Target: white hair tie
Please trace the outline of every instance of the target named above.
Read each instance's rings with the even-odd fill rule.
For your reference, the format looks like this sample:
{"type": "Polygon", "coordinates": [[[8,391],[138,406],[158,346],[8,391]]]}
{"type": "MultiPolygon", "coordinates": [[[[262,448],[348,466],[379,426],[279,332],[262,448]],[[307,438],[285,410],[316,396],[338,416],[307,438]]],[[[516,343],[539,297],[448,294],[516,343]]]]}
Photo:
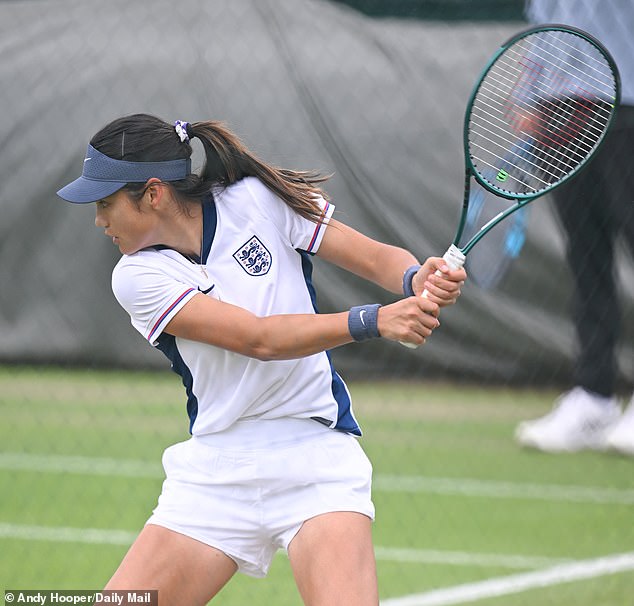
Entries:
{"type": "Polygon", "coordinates": [[[175,130],[179,137],[182,142],[189,142],[190,138],[187,129],[189,123],[185,121],[176,120],[174,124],[175,130]]]}

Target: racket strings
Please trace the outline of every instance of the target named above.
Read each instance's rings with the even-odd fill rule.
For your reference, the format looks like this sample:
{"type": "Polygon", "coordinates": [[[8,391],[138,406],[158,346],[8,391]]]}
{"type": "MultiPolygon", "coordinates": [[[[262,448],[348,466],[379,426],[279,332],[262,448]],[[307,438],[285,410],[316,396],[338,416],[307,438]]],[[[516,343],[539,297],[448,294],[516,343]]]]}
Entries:
{"type": "MultiPolygon", "coordinates": [[[[507,124],[501,117],[493,111],[488,111],[479,114],[481,133],[485,132],[497,137],[503,141],[505,145],[511,145],[516,142],[516,138],[506,137],[499,134],[499,126],[507,124]]],[[[578,151],[571,150],[578,160],[582,161],[591,150],[591,146],[585,146],[580,142],[578,151]]],[[[491,110],[498,109],[488,103],[484,102],[474,109],[476,112],[484,106],[491,110]]],[[[496,144],[496,139],[488,138],[483,134],[483,138],[487,139],[491,144],[496,144]]],[[[545,158],[555,158],[554,154],[546,153],[541,155],[545,158]]],[[[553,121],[561,125],[562,123],[557,116],[551,116],[553,121]]],[[[597,138],[601,135],[602,129],[594,128],[597,138]]],[[[531,119],[537,120],[540,117],[536,114],[531,114],[531,119]]],[[[584,125],[591,130],[593,130],[593,126],[589,124],[584,125]]],[[[482,100],[487,99],[492,99],[482,94],[482,100]]],[[[546,139],[547,135],[543,137],[546,139]]]]}
{"type": "MultiPolygon", "coordinates": [[[[529,190],[535,190],[535,180],[539,186],[547,186],[561,178],[563,174],[582,161],[591,150],[591,146],[580,140],[575,143],[575,147],[569,150],[571,155],[569,165],[562,169],[560,156],[550,152],[544,145],[539,151],[531,140],[527,139],[526,143],[530,143],[534,150],[533,154],[525,153],[516,156],[522,161],[521,171],[515,171],[524,173],[532,178],[533,183],[523,180],[520,175],[515,175],[517,181],[529,190]]],[[[507,164],[513,156],[513,152],[502,154],[491,153],[491,146],[498,146],[504,153],[517,143],[517,140],[509,137],[500,137],[495,128],[497,124],[482,118],[480,125],[480,139],[484,139],[484,143],[480,144],[474,140],[470,146],[479,150],[485,154],[479,158],[482,163],[490,168],[500,168],[498,160],[503,160],[507,164]],[[493,156],[493,161],[486,161],[486,155],[493,156]],[[502,140],[505,146],[499,146],[502,140]],[[492,128],[486,128],[488,124],[492,128]],[[490,137],[484,133],[490,133],[490,137]]],[[[514,168],[520,168],[520,165],[514,164],[514,168]]]]}
{"type": "Polygon", "coordinates": [[[515,63],[515,75],[518,85],[529,84],[522,93],[528,99],[537,95],[543,98],[557,98],[574,97],[578,99],[586,99],[590,105],[597,99],[614,100],[614,77],[607,61],[600,54],[599,59],[591,55],[579,46],[582,39],[578,37],[576,46],[568,44],[562,34],[556,38],[549,32],[543,32],[533,40],[528,38],[509,48],[503,59],[507,69],[512,69],[515,63]],[[561,47],[555,47],[552,40],[557,40],[562,44],[568,54],[562,57],[561,47]],[[549,44],[558,54],[546,50],[545,44],[549,44]],[[601,75],[600,78],[588,72],[601,75]]]}
{"type": "MultiPolygon", "coordinates": [[[[566,98],[561,96],[555,100],[546,97],[537,109],[528,109],[520,113],[516,108],[521,104],[517,104],[510,110],[505,106],[504,115],[500,115],[499,108],[493,105],[496,100],[494,96],[484,94],[487,89],[483,89],[480,108],[486,107],[489,111],[483,114],[483,119],[488,125],[496,127],[510,125],[514,131],[523,131],[521,121],[526,121],[530,124],[534,138],[540,139],[543,145],[554,147],[560,146],[575,140],[582,131],[594,132],[597,139],[601,136],[610,116],[609,108],[603,103],[586,98],[570,97],[566,98]],[[487,116],[494,120],[486,120],[487,116]]],[[[583,148],[578,152],[579,159],[585,158],[591,147],[583,148]]],[[[513,141],[514,137],[502,137],[506,142],[513,141]]],[[[500,84],[500,81],[493,78],[492,84],[500,84]]],[[[502,102],[506,100],[498,94],[498,100],[502,102]]],[[[497,94],[495,90],[491,88],[493,95],[497,94]]]]}
{"type": "MultiPolygon", "coordinates": [[[[520,43],[527,52],[531,51],[525,46],[530,45],[534,48],[539,48],[540,56],[544,59],[548,58],[550,65],[560,65],[562,51],[569,55],[574,55],[580,59],[583,69],[574,64],[567,63],[565,68],[558,70],[572,77],[578,77],[582,80],[587,82],[591,80],[595,82],[593,88],[602,88],[605,95],[609,98],[613,93],[613,79],[606,75],[611,74],[611,70],[606,72],[607,64],[603,55],[593,46],[586,42],[585,46],[580,46],[580,38],[568,33],[542,32],[534,44],[531,39],[525,39],[520,43]],[[575,44],[568,42],[568,38],[574,38],[575,44]],[[591,55],[589,49],[594,51],[591,55]]],[[[517,52],[513,48],[511,52],[517,52]]]]}
{"type": "Polygon", "coordinates": [[[479,167],[497,170],[492,185],[510,193],[535,193],[553,185],[577,169],[594,150],[606,132],[614,108],[616,81],[608,62],[596,47],[587,40],[570,32],[541,31],[524,38],[507,48],[484,77],[474,99],[469,120],[469,148],[475,168],[483,179],[490,181],[479,167]]]}
{"type": "MultiPolygon", "coordinates": [[[[522,159],[526,162],[525,167],[530,165],[537,171],[544,173],[550,179],[539,179],[537,174],[533,175],[542,185],[548,185],[553,181],[558,180],[567,172],[583,161],[592,150],[595,140],[599,139],[603,131],[597,128],[593,129],[591,123],[578,124],[576,129],[580,133],[582,127],[590,131],[590,137],[573,137],[569,131],[567,137],[567,150],[568,165],[562,170],[561,166],[562,148],[557,154],[548,150],[555,146],[563,147],[564,139],[561,133],[551,136],[552,129],[544,128],[543,117],[541,117],[542,123],[539,131],[533,135],[541,139],[542,146],[537,155],[539,162],[532,162],[523,155],[522,159]],[[557,172],[548,170],[550,168],[555,169],[557,166],[557,172]]],[[[500,118],[496,119],[493,114],[487,113],[480,116],[480,135],[488,144],[499,146],[505,150],[517,142],[514,138],[501,136],[497,129],[500,125],[500,118]],[[492,120],[486,118],[493,115],[492,120]],[[491,135],[489,138],[485,133],[491,135]],[[501,142],[505,146],[500,146],[501,142]]],[[[561,115],[570,115],[565,106],[563,111],[558,113],[550,112],[550,118],[555,125],[562,127],[561,115]]],[[[490,151],[490,147],[473,141],[472,146],[478,148],[484,152],[490,151]]],[[[501,154],[493,154],[496,160],[502,158],[501,154]]],[[[489,162],[483,162],[490,167],[496,167],[489,162]]],[[[521,183],[528,186],[526,182],[521,183]]],[[[539,117],[535,113],[535,118],[539,117]]]]}
{"type": "MultiPolygon", "coordinates": [[[[524,68],[529,76],[529,85],[522,93],[525,97],[534,96],[536,87],[541,84],[542,97],[561,100],[566,98],[575,100],[575,108],[568,104],[572,111],[566,115],[570,123],[576,126],[585,126],[577,118],[586,118],[591,120],[594,112],[598,117],[601,112],[599,101],[614,97],[614,89],[610,90],[610,82],[606,82],[605,75],[609,76],[613,86],[613,79],[611,73],[606,74],[605,67],[608,64],[604,62],[603,79],[599,80],[587,74],[581,74],[579,68],[575,68],[578,73],[573,73],[568,69],[553,69],[556,65],[545,60],[541,63],[528,57],[528,50],[521,54],[511,48],[509,55],[514,54],[516,62],[524,68]]],[[[598,63],[596,59],[584,52],[583,57],[598,63]]],[[[599,71],[589,63],[584,63],[588,70],[599,71]]],[[[609,118],[610,112],[608,108],[603,113],[605,118],[609,118]]],[[[552,52],[547,54],[552,57],[552,52]]]]}
{"type": "MultiPolygon", "coordinates": [[[[495,171],[493,175],[500,183],[504,183],[508,179],[508,175],[512,174],[515,183],[522,186],[522,192],[533,192],[550,185],[551,181],[542,177],[540,173],[544,169],[538,162],[539,158],[535,157],[533,161],[524,160],[532,165],[531,169],[527,171],[514,161],[512,151],[506,157],[495,155],[496,162],[492,161],[480,160],[481,164],[495,171]]],[[[484,176],[487,181],[494,183],[493,178],[484,176]]],[[[487,148],[475,145],[483,151],[488,151],[487,148]]],[[[556,175],[553,173],[549,173],[555,179],[556,175]]],[[[480,174],[484,174],[482,170],[479,170],[480,174]]]]}
{"type": "MultiPolygon", "coordinates": [[[[480,90],[480,107],[484,106],[491,110],[491,115],[496,116],[498,120],[508,122],[517,130],[521,130],[521,118],[528,118],[534,123],[538,121],[540,117],[532,108],[532,104],[517,102],[512,105],[508,104],[509,97],[501,94],[499,90],[512,80],[492,73],[490,78],[480,90]],[[502,104],[506,104],[504,117],[497,115],[502,104]],[[518,106],[523,108],[522,112],[517,111],[518,106]]],[[[588,95],[584,98],[577,98],[584,110],[587,120],[582,124],[579,120],[575,120],[575,115],[573,111],[572,96],[568,97],[569,103],[561,108],[570,110],[563,112],[558,123],[563,127],[566,123],[565,118],[579,126],[583,126],[595,130],[598,136],[603,132],[603,124],[609,120],[612,105],[599,104],[588,95]]],[[[560,102],[563,97],[559,96],[560,102]]]]}
{"type": "MultiPolygon", "coordinates": [[[[608,120],[610,115],[610,106],[606,107],[597,103],[597,98],[593,98],[591,94],[586,91],[585,97],[579,96],[579,91],[570,90],[567,96],[562,95],[564,91],[562,88],[556,89],[551,88],[548,92],[551,99],[558,98],[560,101],[567,98],[570,102],[574,97],[586,111],[586,116],[598,124],[604,120],[608,120]],[[595,112],[594,117],[591,112],[595,112]]],[[[507,110],[510,115],[509,122],[519,124],[519,114],[512,115],[511,110],[521,107],[525,110],[523,115],[528,115],[535,119],[540,117],[532,111],[532,104],[520,101],[516,102],[512,105],[508,104],[509,97],[499,94],[496,90],[504,86],[505,82],[510,82],[509,78],[497,77],[493,73],[488,83],[490,92],[507,104],[507,110]],[[495,84],[495,88],[491,87],[495,84]]],[[[535,97],[534,91],[526,88],[525,93],[526,97],[535,97]]],[[[574,115],[571,111],[565,116],[574,122],[574,115]]],[[[602,132],[602,128],[597,127],[597,132],[602,132]]],[[[566,124],[562,119],[561,124],[566,124]]],[[[568,107],[572,108],[572,102],[568,107]]],[[[488,89],[483,88],[483,92],[488,89]]]]}

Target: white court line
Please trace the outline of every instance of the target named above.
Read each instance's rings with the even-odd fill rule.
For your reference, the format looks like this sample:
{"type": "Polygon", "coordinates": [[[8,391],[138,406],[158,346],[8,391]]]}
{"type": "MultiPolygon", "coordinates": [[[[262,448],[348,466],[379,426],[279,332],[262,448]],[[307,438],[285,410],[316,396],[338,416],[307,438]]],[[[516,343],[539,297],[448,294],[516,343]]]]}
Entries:
{"type": "Polygon", "coordinates": [[[137,537],[139,533],[130,531],[86,528],[54,527],[0,523],[0,538],[11,539],[39,541],[67,542],[97,544],[130,545],[137,537]]]}
{"type": "MultiPolygon", "coordinates": [[[[622,505],[634,505],[634,490],[604,487],[526,483],[483,480],[476,480],[468,478],[448,478],[417,476],[399,476],[376,474],[373,480],[373,488],[375,492],[403,492],[425,494],[438,494],[477,497],[515,499],[622,505]]],[[[5,452],[0,454],[0,469],[40,472],[97,475],[116,477],[163,478],[163,472],[160,464],[139,460],[133,460],[56,455],[37,455],[5,452]]]]}
{"type": "Polygon", "coordinates": [[[545,567],[572,561],[569,559],[534,556],[448,551],[385,547],[375,546],[375,555],[377,560],[388,561],[394,561],[407,563],[442,564],[460,566],[493,567],[516,569],[529,569],[545,567]]]}
{"type": "Polygon", "coordinates": [[[572,485],[542,484],[483,480],[476,480],[468,478],[437,478],[421,476],[399,476],[377,475],[373,482],[373,490],[392,492],[428,493],[479,497],[484,497],[574,502],[629,505],[634,504],[634,490],[572,485]]]}
{"type": "MultiPolygon", "coordinates": [[[[528,569],[551,565],[567,561],[550,558],[525,556],[506,554],[484,554],[460,552],[381,547],[377,546],[375,550],[377,560],[416,563],[484,567],[492,567],[528,569]]],[[[67,527],[56,527],[0,523],[0,538],[33,541],[44,541],[118,545],[129,546],[139,533],[123,530],[67,527]]]]}
{"type": "Polygon", "coordinates": [[[451,606],[470,603],[489,598],[518,593],[532,589],[547,587],[564,583],[583,580],[634,570],[634,551],[605,557],[562,564],[541,570],[521,573],[514,575],[489,579],[484,581],[460,585],[443,589],[381,601],[381,606],[451,606]]]}
{"type": "Polygon", "coordinates": [[[151,478],[160,478],[164,477],[162,466],[158,463],[135,460],[61,455],[39,455],[5,452],[0,454],[0,469],[40,472],[97,475],[120,477],[151,478]]]}

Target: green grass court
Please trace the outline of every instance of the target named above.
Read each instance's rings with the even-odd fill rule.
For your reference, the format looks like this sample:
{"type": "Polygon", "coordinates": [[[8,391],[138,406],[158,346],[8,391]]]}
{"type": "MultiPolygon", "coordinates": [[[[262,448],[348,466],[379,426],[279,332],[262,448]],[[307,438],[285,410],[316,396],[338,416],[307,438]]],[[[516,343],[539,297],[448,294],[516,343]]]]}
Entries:
{"type": "MultiPolygon", "coordinates": [[[[375,540],[382,602],[393,606],[473,603],[483,606],[567,605],[582,606],[626,606],[634,604],[634,460],[602,452],[555,456],[518,450],[511,437],[516,422],[548,411],[557,392],[403,382],[350,384],[357,416],[366,432],[362,442],[375,467],[375,540]],[[569,580],[562,579],[570,570],[576,571],[569,580]]],[[[188,438],[184,394],[178,378],[171,373],[106,372],[0,368],[0,409],[2,413],[0,460],[0,578],[4,589],[98,589],[106,582],[153,507],[162,482],[160,456],[166,445],[188,438]]],[[[213,604],[290,606],[300,604],[285,555],[277,556],[268,579],[254,580],[238,574],[213,604]]]]}

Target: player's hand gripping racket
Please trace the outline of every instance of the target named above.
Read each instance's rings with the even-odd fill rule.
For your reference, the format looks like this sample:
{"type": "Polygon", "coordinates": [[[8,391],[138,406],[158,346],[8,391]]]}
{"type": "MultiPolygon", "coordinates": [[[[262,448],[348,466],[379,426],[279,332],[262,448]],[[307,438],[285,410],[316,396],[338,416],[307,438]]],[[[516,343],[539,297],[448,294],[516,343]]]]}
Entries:
{"type": "MultiPolygon", "coordinates": [[[[497,224],[535,199],[549,192],[581,170],[601,144],[612,121],[620,99],[620,82],[617,68],[612,57],[601,43],[585,32],[565,25],[546,25],[529,29],[516,35],[500,47],[483,72],[473,90],[467,106],[464,123],[465,184],[462,211],[455,238],[443,258],[451,270],[462,267],[470,250],[497,224]],[[472,178],[484,189],[513,203],[478,228],[466,243],[460,245],[468,214],[472,178]]],[[[402,343],[414,349],[414,344],[402,343]]]]}

